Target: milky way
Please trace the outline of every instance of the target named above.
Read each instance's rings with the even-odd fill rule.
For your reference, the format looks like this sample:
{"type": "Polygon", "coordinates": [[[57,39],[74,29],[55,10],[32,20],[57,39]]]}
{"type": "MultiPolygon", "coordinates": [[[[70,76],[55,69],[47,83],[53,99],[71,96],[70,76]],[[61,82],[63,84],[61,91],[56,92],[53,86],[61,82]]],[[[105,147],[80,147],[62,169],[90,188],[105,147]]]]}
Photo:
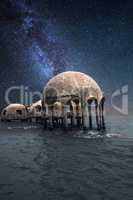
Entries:
{"type": "Polygon", "coordinates": [[[26,44],[26,48],[23,48],[24,51],[29,53],[29,59],[32,64],[34,69],[39,72],[40,75],[45,77],[49,79],[51,77],[56,74],[66,70],[67,67],[71,65],[68,61],[67,57],[66,56],[66,48],[65,43],[62,38],[58,35],[60,32],[57,27],[58,25],[55,18],[51,18],[51,16],[47,17],[43,21],[43,19],[35,9],[27,6],[27,5],[21,2],[17,3],[16,1],[16,8],[17,10],[21,9],[23,13],[25,10],[26,14],[22,17],[21,18],[21,23],[18,29],[15,33],[21,35],[18,39],[19,41],[23,41],[25,44],[25,39],[28,44],[28,47],[26,44]]]}
{"type": "MultiPolygon", "coordinates": [[[[60,25],[56,19],[52,14],[47,7],[41,12],[37,5],[33,3],[29,5],[29,1],[6,0],[0,4],[0,22],[1,24],[0,29],[1,39],[0,37],[1,63],[0,68],[2,69],[0,77],[1,81],[0,90],[1,88],[0,98],[3,103],[4,99],[4,94],[7,88],[16,85],[21,85],[28,86],[30,90],[42,90],[46,82],[54,75],[61,72],[71,68],[72,65],[69,60],[67,54],[68,43],[66,43],[65,39],[61,35],[61,30],[60,25]]],[[[19,101],[18,94],[14,95],[14,101],[19,101]]]]}

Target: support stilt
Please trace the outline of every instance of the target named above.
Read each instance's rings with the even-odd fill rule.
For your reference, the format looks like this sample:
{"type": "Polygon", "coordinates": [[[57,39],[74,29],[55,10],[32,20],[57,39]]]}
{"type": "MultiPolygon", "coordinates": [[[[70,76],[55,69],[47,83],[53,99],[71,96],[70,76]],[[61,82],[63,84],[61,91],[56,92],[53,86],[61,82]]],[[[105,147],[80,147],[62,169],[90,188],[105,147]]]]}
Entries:
{"type": "Polygon", "coordinates": [[[51,106],[49,106],[49,128],[53,128],[53,107],[51,106]]]}
{"type": "Polygon", "coordinates": [[[99,120],[98,111],[98,103],[96,99],[95,102],[95,108],[96,120],[97,130],[100,130],[99,120]]]}
{"type": "Polygon", "coordinates": [[[88,119],[88,103],[85,103],[83,110],[83,118],[84,122],[83,123],[84,125],[83,128],[87,129],[85,128],[89,128],[88,119]]]}
{"type": "Polygon", "coordinates": [[[92,119],[91,106],[92,100],[90,100],[88,101],[88,105],[89,119],[89,128],[92,129],[92,119]]]}
{"type": "Polygon", "coordinates": [[[104,107],[105,97],[103,97],[100,103],[99,110],[100,108],[100,118],[101,128],[104,129],[105,129],[105,125],[104,116],[104,107]]]}
{"type": "Polygon", "coordinates": [[[68,127],[68,123],[67,114],[67,106],[65,104],[63,107],[63,111],[62,109],[63,113],[62,112],[63,120],[63,127],[66,128],[68,127]]]}

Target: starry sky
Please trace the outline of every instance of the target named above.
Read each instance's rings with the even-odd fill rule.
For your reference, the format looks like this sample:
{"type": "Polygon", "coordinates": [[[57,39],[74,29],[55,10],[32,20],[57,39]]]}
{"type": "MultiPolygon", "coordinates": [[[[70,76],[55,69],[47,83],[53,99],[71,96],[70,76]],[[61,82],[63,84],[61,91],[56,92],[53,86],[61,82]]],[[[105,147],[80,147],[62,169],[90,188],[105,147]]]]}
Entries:
{"type": "MultiPolygon", "coordinates": [[[[109,1],[105,0],[36,0],[5,0],[0,3],[0,82],[0,107],[4,106],[4,94],[6,89],[11,86],[18,85],[28,86],[30,91],[42,90],[47,81],[54,75],[67,70],[78,70],[90,74],[100,85],[104,91],[107,99],[107,105],[110,106],[110,96],[116,89],[120,89],[123,85],[128,85],[129,92],[129,105],[132,109],[133,95],[133,91],[132,87],[133,83],[133,2],[126,0],[109,1]]],[[[17,94],[13,96],[13,101],[17,101],[17,94]]]]}

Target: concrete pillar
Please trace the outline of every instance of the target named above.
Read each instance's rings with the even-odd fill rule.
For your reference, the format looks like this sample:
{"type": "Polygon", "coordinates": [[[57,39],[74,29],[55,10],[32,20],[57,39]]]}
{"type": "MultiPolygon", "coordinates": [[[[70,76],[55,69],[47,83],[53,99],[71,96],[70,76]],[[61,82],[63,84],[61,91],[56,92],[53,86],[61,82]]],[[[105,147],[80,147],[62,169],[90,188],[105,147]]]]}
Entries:
{"type": "Polygon", "coordinates": [[[105,129],[105,125],[104,116],[104,105],[105,99],[103,97],[101,104],[101,115],[102,119],[101,117],[102,123],[102,128],[105,129]]]}
{"type": "Polygon", "coordinates": [[[49,123],[49,127],[52,128],[53,128],[53,107],[51,106],[48,107],[48,111],[49,123]]]}
{"type": "Polygon", "coordinates": [[[68,126],[68,122],[67,113],[69,109],[68,108],[69,106],[68,105],[64,105],[64,117],[63,115],[64,121],[64,125],[66,129],[68,126]]]}
{"type": "Polygon", "coordinates": [[[76,104],[74,102],[73,107],[73,125],[76,126],[77,125],[77,121],[76,116],[77,116],[76,109],[76,104]]]}
{"type": "Polygon", "coordinates": [[[99,107],[100,117],[100,125],[102,129],[105,129],[105,125],[104,116],[104,108],[105,98],[104,96],[101,100],[99,107]]]}
{"type": "Polygon", "coordinates": [[[77,125],[76,114],[77,113],[73,113],[73,125],[76,126],[77,125]]]}
{"type": "Polygon", "coordinates": [[[89,128],[88,119],[88,113],[89,115],[88,110],[88,103],[85,103],[83,110],[83,127],[85,128],[89,128]]]}
{"type": "Polygon", "coordinates": [[[96,121],[97,129],[99,130],[100,129],[99,120],[98,107],[98,103],[96,99],[95,101],[95,107],[96,121]]]}
{"type": "Polygon", "coordinates": [[[89,128],[92,129],[92,119],[91,106],[92,101],[90,99],[88,103],[88,107],[89,119],[89,128]]]}
{"type": "Polygon", "coordinates": [[[71,124],[72,128],[74,125],[75,127],[77,123],[76,116],[76,105],[72,100],[70,103],[70,108],[71,120],[71,124]]]}
{"type": "Polygon", "coordinates": [[[81,123],[81,118],[80,113],[81,115],[80,110],[80,105],[78,104],[76,104],[76,109],[75,118],[76,124],[78,128],[81,126],[82,122],[81,123]]]}

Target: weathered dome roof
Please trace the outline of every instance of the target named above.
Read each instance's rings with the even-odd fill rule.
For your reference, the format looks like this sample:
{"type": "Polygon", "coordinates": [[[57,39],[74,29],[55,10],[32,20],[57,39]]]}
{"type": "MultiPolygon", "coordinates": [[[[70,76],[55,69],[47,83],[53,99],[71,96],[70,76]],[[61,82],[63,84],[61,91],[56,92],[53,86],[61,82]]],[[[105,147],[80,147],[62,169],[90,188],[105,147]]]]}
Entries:
{"type": "Polygon", "coordinates": [[[37,106],[42,106],[42,104],[41,100],[40,100],[36,102],[31,105],[31,108],[35,108],[37,106]]]}
{"type": "Polygon", "coordinates": [[[15,113],[17,109],[18,110],[26,110],[25,106],[22,104],[12,103],[14,104],[11,104],[4,108],[3,110],[5,110],[9,113],[15,113]]]}
{"type": "Polygon", "coordinates": [[[4,109],[8,110],[12,109],[11,110],[21,109],[25,109],[25,106],[23,104],[19,104],[13,103],[15,104],[11,104],[9,105],[4,109]]]}
{"type": "Polygon", "coordinates": [[[90,76],[80,72],[70,71],[66,71],[68,72],[64,72],[57,75],[48,81],[48,82],[45,88],[44,87],[43,99],[44,97],[44,102],[46,102],[47,95],[49,99],[52,95],[52,99],[53,97],[55,102],[57,98],[61,100],[64,98],[71,97],[69,96],[81,97],[81,92],[83,96],[84,94],[85,100],[88,100],[90,98],[94,98],[100,101],[103,96],[102,92],[99,86],[94,79],[90,77],[90,76]]]}

